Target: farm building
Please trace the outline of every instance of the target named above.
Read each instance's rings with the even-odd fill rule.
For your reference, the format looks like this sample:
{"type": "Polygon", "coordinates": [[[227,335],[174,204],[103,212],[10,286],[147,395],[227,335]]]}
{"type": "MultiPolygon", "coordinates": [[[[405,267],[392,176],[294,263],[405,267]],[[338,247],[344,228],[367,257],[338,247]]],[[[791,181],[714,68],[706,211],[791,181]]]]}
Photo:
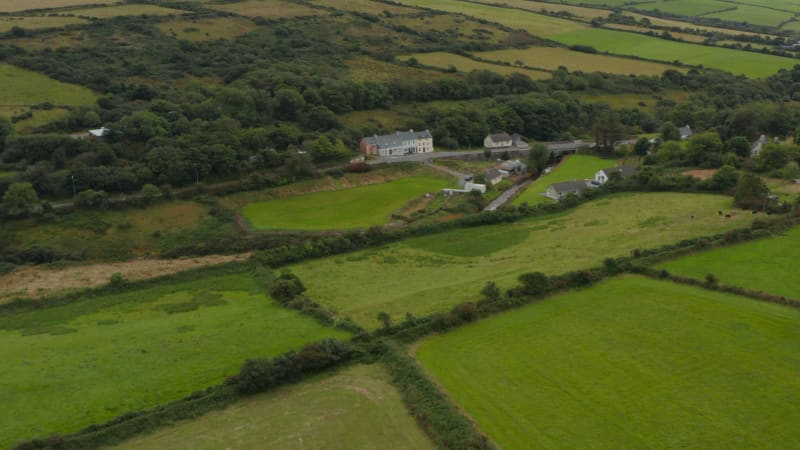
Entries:
{"type": "Polygon", "coordinates": [[[572,180],[553,184],[547,187],[546,196],[554,200],[560,200],[564,197],[570,194],[579,194],[588,188],[597,187],[591,181],[581,180],[572,180]]]}
{"type": "Polygon", "coordinates": [[[637,167],[632,165],[620,165],[615,167],[610,168],[602,169],[595,174],[595,181],[601,184],[606,183],[615,173],[624,178],[634,175],[637,171],[637,167]]]}
{"type": "Polygon", "coordinates": [[[753,144],[751,148],[751,156],[754,157],[758,157],[764,145],[768,142],[768,138],[764,135],[761,135],[758,140],[754,143],[753,144]]]}
{"type": "Polygon", "coordinates": [[[692,136],[694,134],[690,126],[688,124],[683,127],[679,128],[680,136],[681,140],[685,140],[692,136]]]}
{"type": "Polygon", "coordinates": [[[513,140],[512,136],[504,132],[503,133],[491,134],[487,136],[484,140],[484,146],[489,149],[500,148],[505,148],[513,146],[513,140]]]}
{"type": "Polygon", "coordinates": [[[503,176],[501,172],[495,168],[491,168],[484,172],[484,178],[487,184],[491,184],[492,186],[496,185],[502,181],[503,176]]]}
{"type": "Polygon", "coordinates": [[[511,161],[504,161],[500,166],[500,172],[506,177],[510,175],[519,175],[524,174],[527,170],[527,165],[523,163],[519,160],[515,160],[511,161]]]}
{"type": "Polygon", "coordinates": [[[481,184],[470,182],[466,182],[463,189],[458,189],[446,188],[441,191],[446,194],[451,195],[455,193],[469,193],[475,191],[477,191],[481,193],[485,193],[487,188],[485,184],[481,184]]]}
{"type": "Polygon", "coordinates": [[[412,130],[406,131],[399,131],[393,134],[385,135],[376,135],[369,137],[364,137],[360,143],[360,149],[362,153],[367,155],[388,156],[398,156],[422,153],[428,153],[434,151],[432,134],[427,130],[416,132],[412,130]]]}

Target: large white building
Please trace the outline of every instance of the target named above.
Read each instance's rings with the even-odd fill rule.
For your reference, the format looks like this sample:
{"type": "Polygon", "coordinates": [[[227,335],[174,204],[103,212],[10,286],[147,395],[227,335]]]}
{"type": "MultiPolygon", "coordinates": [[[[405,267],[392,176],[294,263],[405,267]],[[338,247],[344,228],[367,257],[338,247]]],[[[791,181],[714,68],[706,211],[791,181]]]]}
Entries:
{"type": "Polygon", "coordinates": [[[399,131],[393,134],[367,137],[363,138],[360,143],[360,148],[361,152],[368,155],[387,156],[398,156],[422,153],[428,153],[434,151],[432,134],[427,130],[416,132],[413,129],[408,131],[399,131]]]}

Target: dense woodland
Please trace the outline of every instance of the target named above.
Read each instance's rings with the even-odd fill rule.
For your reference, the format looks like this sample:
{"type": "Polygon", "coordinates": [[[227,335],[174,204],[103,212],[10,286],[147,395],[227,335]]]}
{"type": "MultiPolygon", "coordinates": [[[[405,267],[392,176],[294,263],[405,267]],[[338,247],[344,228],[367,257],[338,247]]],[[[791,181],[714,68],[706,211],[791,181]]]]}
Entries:
{"type": "MultiPolygon", "coordinates": [[[[538,41],[523,32],[508,30],[507,42],[491,43],[435,31],[423,33],[392,24],[387,18],[362,14],[335,14],[331,16],[277,20],[254,19],[257,29],[230,41],[191,42],[167,37],[156,27],[159,17],[121,17],[73,27],[84,43],[78,46],[35,50],[0,41],[0,60],[44,73],[54,78],[86,86],[102,94],[94,107],[74,108],[66,119],[49,124],[33,134],[12,134],[10,123],[0,122],[3,168],[25,171],[19,178],[0,180],[1,193],[13,182],[30,182],[41,198],[66,198],[80,191],[133,193],[148,184],[167,189],[197,182],[219,181],[259,172],[257,185],[275,185],[314,173],[314,165],[345,162],[354,155],[360,137],[386,131],[375,121],[353,128],[344,127],[338,115],[354,111],[388,109],[398,105],[416,103],[416,112],[401,128],[432,129],[437,147],[462,148],[480,146],[486,133],[498,130],[518,131],[532,141],[550,141],[603,136],[620,138],[639,133],[656,133],[665,123],[690,124],[697,131],[709,131],[719,136],[706,151],[689,150],[690,156],[669,146],[650,162],[709,167],[740,163],[728,155],[746,156],[740,139],[738,154],[729,143],[734,136],[752,141],[762,133],[780,138],[794,134],[800,94],[800,69],[782,72],[766,80],[751,80],[712,70],[669,71],[660,76],[629,76],[557,71],[550,80],[535,81],[522,74],[504,76],[484,71],[444,74],[437,80],[393,79],[386,81],[352,81],[345,60],[362,55],[389,61],[400,54],[416,51],[489,49],[538,41]],[[675,91],[690,93],[678,104],[664,96],[653,112],[637,108],[612,110],[609,105],[581,102],[577,96],[586,93],[636,93],[656,96],[675,91]],[[100,126],[108,127],[112,134],[103,140],[74,139],[69,134],[100,126]]],[[[757,164],[762,170],[778,170],[779,162],[797,159],[796,148],[782,146],[776,161],[757,164]]],[[[35,35],[49,32],[13,29],[7,35],[35,35]]]]}

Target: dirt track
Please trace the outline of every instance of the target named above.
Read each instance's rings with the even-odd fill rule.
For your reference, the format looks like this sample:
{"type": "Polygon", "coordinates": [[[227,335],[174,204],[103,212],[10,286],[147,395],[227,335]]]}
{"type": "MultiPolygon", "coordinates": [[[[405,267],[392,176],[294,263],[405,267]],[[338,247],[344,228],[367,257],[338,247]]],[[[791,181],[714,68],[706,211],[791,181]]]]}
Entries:
{"type": "Polygon", "coordinates": [[[0,277],[0,303],[6,302],[18,297],[40,297],[57,291],[93,287],[108,283],[112,274],[121,273],[127,280],[140,280],[206,266],[248,259],[250,253],[234,255],[214,255],[202,257],[168,260],[139,259],[124,262],[77,265],[62,269],[54,269],[41,266],[23,267],[0,277]]]}

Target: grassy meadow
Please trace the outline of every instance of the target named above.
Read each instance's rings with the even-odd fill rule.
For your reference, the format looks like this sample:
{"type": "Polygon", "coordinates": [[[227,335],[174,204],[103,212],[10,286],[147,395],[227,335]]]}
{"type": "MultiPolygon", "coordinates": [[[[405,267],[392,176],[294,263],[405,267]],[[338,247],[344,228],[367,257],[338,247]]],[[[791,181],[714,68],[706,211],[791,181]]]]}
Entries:
{"type": "Polygon", "coordinates": [[[211,4],[208,5],[209,8],[232,13],[244,16],[257,17],[261,17],[267,19],[275,19],[293,17],[327,14],[327,12],[321,9],[316,9],[282,0],[247,0],[242,2],[211,4]]]}
{"type": "Polygon", "coordinates": [[[530,205],[547,202],[552,202],[552,200],[542,195],[551,184],[567,181],[587,179],[594,179],[596,172],[602,169],[617,166],[617,160],[604,159],[594,156],[577,154],[577,155],[567,155],[558,166],[554,167],[551,173],[542,176],[532,183],[514,200],[514,204],[528,203],[530,205]]]}
{"type": "Polygon", "coordinates": [[[188,11],[145,4],[126,4],[122,5],[115,5],[102,7],[72,10],[68,12],[77,16],[97,18],[107,18],[123,16],[154,15],[154,16],[167,15],[178,15],[186,13],[188,11]]]}
{"type": "Polygon", "coordinates": [[[781,236],[758,240],[686,256],[661,265],[660,267],[676,274],[702,279],[709,273],[714,274],[721,283],[744,287],[777,295],[800,299],[800,286],[796,264],[800,255],[800,228],[794,228],[781,236]]]}
{"type": "Polygon", "coordinates": [[[226,376],[236,373],[244,360],[249,357],[274,356],[326,337],[347,337],[345,333],[320,326],[316,321],[272,302],[248,273],[215,276],[188,282],[162,284],[154,287],[84,299],[67,305],[4,314],[0,319],[0,356],[4,362],[0,382],[3,387],[3,407],[0,411],[0,448],[5,448],[22,439],[76,431],[90,424],[105,421],[124,413],[154,406],[177,399],[210,385],[222,382],[226,376]]]}
{"type": "Polygon", "coordinates": [[[345,11],[353,11],[377,15],[383,15],[386,11],[394,15],[415,13],[420,11],[415,9],[368,0],[312,0],[313,4],[345,11]]]}
{"type": "Polygon", "coordinates": [[[16,27],[32,30],[36,29],[55,28],[63,27],[68,25],[89,23],[87,20],[75,17],[41,16],[0,16],[0,33],[4,33],[16,27]]]}
{"type": "Polygon", "coordinates": [[[221,411],[214,411],[191,421],[180,422],[171,427],[123,443],[115,448],[121,450],[154,449],[178,449],[213,450],[223,448],[272,448],[276,449],[311,448],[386,449],[435,449],[408,413],[396,389],[391,385],[389,376],[381,366],[375,364],[347,367],[332,375],[326,374],[241,400],[221,411]]]}
{"type": "Polygon", "coordinates": [[[205,41],[221,39],[231,39],[249,32],[255,29],[256,25],[250,20],[242,18],[237,18],[229,17],[227,18],[206,18],[178,19],[165,22],[161,22],[157,25],[160,30],[166,34],[180,39],[192,41],[205,41]]]}
{"type": "Polygon", "coordinates": [[[424,341],[415,354],[427,370],[491,439],[505,449],[548,448],[790,448],[800,440],[800,428],[786,425],[800,422],[800,311],[712,291],[633,276],[623,276],[584,290],[570,292],[518,310],[483,320],[424,341]]]}
{"type": "Polygon", "coordinates": [[[486,281],[496,281],[503,290],[516,285],[518,274],[537,271],[554,274],[601,265],[603,258],[625,256],[637,248],[651,248],[693,237],[707,235],[750,224],[751,214],[737,214],[733,220],[718,216],[717,211],[731,208],[731,198],[722,196],[663,193],[618,195],[582,205],[570,211],[513,223],[455,230],[407,240],[377,248],[297,264],[289,267],[307,285],[309,297],[368,328],[378,328],[377,313],[386,311],[396,320],[401,320],[407,312],[418,316],[448,309],[456,304],[475,299],[486,281]]]}
{"type": "Polygon", "coordinates": [[[89,5],[108,4],[119,3],[119,0],[5,0],[0,3],[0,13],[18,12],[28,10],[45,9],[62,8],[76,6],[89,5]]]}
{"type": "Polygon", "coordinates": [[[0,92],[0,104],[7,106],[14,105],[30,105],[48,102],[57,105],[80,106],[92,104],[96,98],[95,94],[89,89],[71,84],[58,81],[39,73],[6,64],[0,64],[0,85],[4,87],[0,92]]]}
{"type": "Polygon", "coordinates": [[[736,4],[736,9],[704,15],[704,17],[719,19],[732,22],[745,22],[750,24],[761,25],[776,27],[782,23],[794,17],[793,13],[785,11],[779,11],[771,8],[767,8],[744,4],[736,4]]]}
{"type": "MultiPolygon", "coordinates": [[[[399,78],[426,81],[436,80],[444,77],[455,78],[460,76],[457,74],[446,74],[439,71],[432,70],[416,67],[411,67],[407,65],[382,61],[364,56],[365,57],[358,57],[347,60],[346,64],[349,70],[349,78],[358,81],[388,81],[399,78]]],[[[357,114],[363,111],[355,111],[347,114],[357,114]]],[[[377,111],[390,112],[387,110],[379,110],[377,111]]]]}
{"type": "Polygon", "coordinates": [[[443,52],[433,52],[429,53],[418,53],[411,55],[398,57],[402,61],[406,61],[413,57],[422,65],[446,69],[454,68],[461,72],[470,72],[474,70],[486,70],[505,75],[509,75],[513,73],[519,73],[527,75],[532,79],[549,79],[553,76],[549,72],[542,70],[535,70],[490,63],[479,61],[463,56],[451,53],[443,52]]]}
{"type": "Polygon", "coordinates": [[[724,70],[737,74],[742,74],[751,77],[764,77],[772,75],[782,69],[790,69],[797,63],[796,59],[716,47],[670,41],[633,33],[593,28],[549,36],[552,39],[567,45],[589,45],[600,51],[621,55],[627,55],[668,62],[678,61],[691,65],[702,65],[706,67],[724,70]]]}
{"type": "Polygon", "coordinates": [[[667,70],[681,70],[673,65],[607,55],[580,52],[561,47],[549,47],[535,46],[523,49],[507,49],[473,53],[475,56],[488,61],[499,61],[514,64],[518,61],[526,66],[544,70],[555,70],[562,66],[566,67],[571,71],[579,71],[588,72],[599,71],[626,75],[631,74],[639,74],[660,75],[667,70]]]}
{"type": "Polygon", "coordinates": [[[477,43],[501,43],[509,41],[512,33],[501,28],[496,25],[470,17],[453,14],[436,14],[434,15],[400,15],[382,18],[388,23],[404,26],[421,33],[427,33],[433,30],[446,34],[459,37],[459,40],[477,43]]]}
{"type": "Polygon", "coordinates": [[[320,192],[253,203],[242,207],[242,214],[254,229],[290,229],[323,230],[358,228],[384,224],[390,220],[391,214],[410,201],[428,192],[436,192],[452,184],[443,178],[414,176],[383,183],[335,191],[320,192]]]}

